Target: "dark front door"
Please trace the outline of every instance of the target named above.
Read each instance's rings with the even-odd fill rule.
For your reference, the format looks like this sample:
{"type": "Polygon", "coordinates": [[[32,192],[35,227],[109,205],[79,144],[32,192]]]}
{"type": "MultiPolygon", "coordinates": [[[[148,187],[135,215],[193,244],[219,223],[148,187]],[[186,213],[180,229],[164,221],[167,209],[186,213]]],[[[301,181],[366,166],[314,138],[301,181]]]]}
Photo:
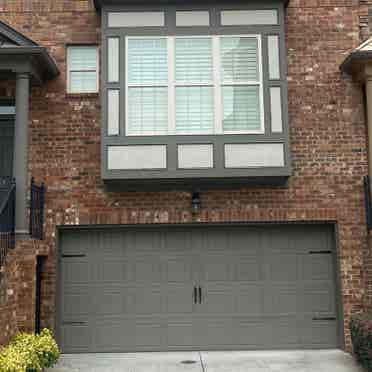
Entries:
{"type": "Polygon", "coordinates": [[[12,176],[13,172],[13,159],[14,137],[14,118],[9,116],[4,117],[0,117],[0,177],[8,176],[12,176]]]}

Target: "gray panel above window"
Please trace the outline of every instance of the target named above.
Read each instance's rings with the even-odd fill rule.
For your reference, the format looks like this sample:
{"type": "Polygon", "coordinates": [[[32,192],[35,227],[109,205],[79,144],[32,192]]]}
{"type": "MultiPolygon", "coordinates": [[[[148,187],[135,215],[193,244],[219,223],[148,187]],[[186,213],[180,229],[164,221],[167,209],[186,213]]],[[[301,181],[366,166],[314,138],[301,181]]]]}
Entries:
{"type": "Polygon", "coordinates": [[[273,9],[264,9],[260,10],[222,10],[221,15],[221,26],[230,26],[253,25],[274,25],[278,24],[278,14],[277,10],[273,9]]]}
{"type": "Polygon", "coordinates": [[[105,72],[102,76],[102,84],[108,97],[102,101],[103,109],[102,171],[104,180],[189,180],[225,180],[272,178],[285,179],[290,173],[290,157],[288,131],[287,94],[284,23],[284,8],[282,0],[262,3],[258,0],[245,5],[220,4],[216,7],[200,3],[197,7],[160,5],[135,7],[111,6],[102,12],[103,61],[105,72]],[[149,156],[154,149],[154,160],[163,166],[154,168],[146,165],[140,154],[143,149],[149,156]],[[159,146],[153,149],[145,146],[159,146]]]}
{"type": "Polygon", "coordinates": [[[209,26],[210,24],[210,16],[209,11],[177,11],[176,14],[176,26],[179,27],[205,26],[209,26]]]}
{"type": "Polygon", "coordinates": [[[108,27],[147,27],[164,26],[164,12],[136,12],[108,12],[108,27]]]}

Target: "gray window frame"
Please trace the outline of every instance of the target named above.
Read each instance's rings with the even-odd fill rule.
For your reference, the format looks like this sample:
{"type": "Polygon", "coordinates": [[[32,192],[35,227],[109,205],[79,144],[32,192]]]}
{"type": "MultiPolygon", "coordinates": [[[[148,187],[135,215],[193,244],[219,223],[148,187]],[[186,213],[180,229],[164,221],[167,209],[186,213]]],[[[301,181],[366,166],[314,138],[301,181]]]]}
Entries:
{"type": "Polygon", "coordinates": [[[102,23],[101,74],[102,111],[101,172],[104,181],[119,181],[158,180],[175,184],[177,180],[182,182],[186,180],[198,182],[202,180],[209,181],[223,180],[227,182],[234,180],[251,180],[264,178],[273,180],[268,183],[284,183],[291,174],[291,163],[288,122],[288,111],[287,60],[285,42],[285,4],[280,0],[267,1],[263,3],[256,0],[256,2],[244,3],[232,3],[220,4],[216,6],[200,5],[179,6],[173,5],[146,5],[138,6],[120,5],[103,6],[101,18],[102,23]],[[263,81],[265,116],[264,114],[264,134],[175,135],[137,136],[125,136],[125,101],[124,97],[125,87],[125,38],[129,36],[160,36],[215,35],[261,34],[262,40],[263,81]],[[164,170],[108,170],[107,153],[108,146],[123,145],[147,145],[159,144],[167,145],[167,160],[168,168],[164,170]],[[224,167],[224,145],[236,143],[282,143],[284,147],[285,167],[273,167],[230,169],[224,167]],[[108,12],[116,12],[130,11],[165,11],[165,27],[146,27],[108,28],[108,12]],[[214,167],[209,169],[179,169],[177,159],[177,144],[203,144],[209,143],[214,144],[214,167]],[[258,10],[260,9],[276,9],[278,13],[278,25],[221,26],[220,10],[258,10]],[[107,110],[108,89],[120,89],[120,112],[119,135],[108,135],[107,110]],[[176,27],[176,11],[206,10],[210,11],[210,26],[176,27]],[[283,131],[279,133],[272,133],[271,128],[270,101],[270,87],[281,87],[283,131]],[[108,82],[108,37],[119,37],[119,82],[108,82]],[[269,75],[268,35],[278,35],[279,39],[280,67],[280,80],[270,80],[269,75]]]}

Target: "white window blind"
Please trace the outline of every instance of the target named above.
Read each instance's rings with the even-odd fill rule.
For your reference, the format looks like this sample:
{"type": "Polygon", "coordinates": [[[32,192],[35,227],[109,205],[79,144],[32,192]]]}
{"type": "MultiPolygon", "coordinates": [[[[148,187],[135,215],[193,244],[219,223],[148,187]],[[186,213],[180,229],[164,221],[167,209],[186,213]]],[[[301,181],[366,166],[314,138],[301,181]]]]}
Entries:
{"type": "Polygon", "coordinates": [[[176,130],[177,134],[213,133],[214,127],[214,123],[213,82],[212,49],[212,38],[176,38],[175,43],[175,70],[176,82],[175,86],[176,104],[176,130]]]}
{"type": "Polygon", "coordinates": [[[163,37],[127,37],[126,42],[126,91],[126,135],[195,134],[262,133],[264,120],[261,58],[261,36],[249,35],[241,36],[197,36],[163,37]]]}
{"type": "Polygon", "coordinates": [[[94,93],[98,92],[98,54],[97,47],[93,46],[72,46],[68,47],[67,54],[68,80],[68,93],[94,93]]]}
{"type": "Polygon", "coordinates": [[[168,81],[167,38],[127,38],[127,92],[126,96],[127,102],[127,135],[144,135],[167,134],[168,130],[168,81]]]}
{"type": "Polygon", "coordinates": [[[220,50],[221,56],[222,95],[223,109],[223,128],[224,132],[251,132],[260,131],[261,127],[260,92],[260,72],[258,38],[238,37],[222,37],[220,50]]]}

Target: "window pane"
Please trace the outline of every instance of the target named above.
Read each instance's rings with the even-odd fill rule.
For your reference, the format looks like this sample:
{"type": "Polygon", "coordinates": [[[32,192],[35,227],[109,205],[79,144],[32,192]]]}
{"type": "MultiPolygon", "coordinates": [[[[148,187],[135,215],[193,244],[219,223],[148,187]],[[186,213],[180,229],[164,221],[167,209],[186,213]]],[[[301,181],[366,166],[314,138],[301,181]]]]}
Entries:
{"type": "Polygon", "coordinates": [[[144,88],[128,88],[128,120],[127,129],[129,135],[150,133],[166,134],[168,127],[168,88],[157,88],[148,87],[144,88]]]}
{"type": "Polygon", "coordinates": [[[120,108],[120,97],[119,90],[117,89],[109,89],[108,92],[108,104],[107,102],[108,108],[108,113],[107,117],[108,125],[108,135],[119,135],[119,130],[120,108]]]}
{"type": "Polygon", "coordinates": [[[97,47],[69,47],[69,51],[68,53],[69,59],[68,63],[70,71],[73,70],[97,70],[97,47]]]}
{"type": "Polygon", "coordinates": [[[70,92],[73,93],[82,93],[97,92],[98,89],[97,84],[97,76],[96,72],[70,72],[70,92]]]}
{"type": "Polygon", "coordinates": [[[234,82],[259,81],[258,55],[258,42],[256,38],[240,37],[221,37],[221,55],[222,77],[222,82],[234,82]]]}
{"type": "Polygon", "coordinates": [[[259,87],[257,86],[222,86],[223,106],[223,131],[256,131],[261,129],[259,87]]]}
{"type": "Polygon", "coordinates": [[[273,36],[268,36],[268,45],[269,67],[269,73],[270,79],[280,79],[280,66],[279,59],[280,61],[279,52],[279,37],[275,35],[271,35],[273,36]]]}
{"type": "Polygon", "coordinates": [[[213,133],[213,124],[214,120],[213,109],[213,87],[176,87],[176,129],[177,133],[189,133],[198,132],[213,133]]]}
{"type": "Polygon", "coordinates": [[[128,84],[140,84],[144,85],[149,84],[153,85],[166,84],[168,79],[167,58],[167,40],[163,38],[161,39],[157,38],[151,39],[132,39],[128,39],[127,53],[128,57],[128,84]]]}
{"type": "Polygon", "coordinates": [[[108,38],[108,81],[111,82],[118,82],[119,80],[119,38],[108,38]]]}
{"type": "Polygon", "coordinates": [[[212,80],[212,42],[211,38],[177,38],[175,47],[176,55],[175,60],[176,65],[175,70],[176,70],[176,82],[203,82],[210,83],[212,80]]]}

